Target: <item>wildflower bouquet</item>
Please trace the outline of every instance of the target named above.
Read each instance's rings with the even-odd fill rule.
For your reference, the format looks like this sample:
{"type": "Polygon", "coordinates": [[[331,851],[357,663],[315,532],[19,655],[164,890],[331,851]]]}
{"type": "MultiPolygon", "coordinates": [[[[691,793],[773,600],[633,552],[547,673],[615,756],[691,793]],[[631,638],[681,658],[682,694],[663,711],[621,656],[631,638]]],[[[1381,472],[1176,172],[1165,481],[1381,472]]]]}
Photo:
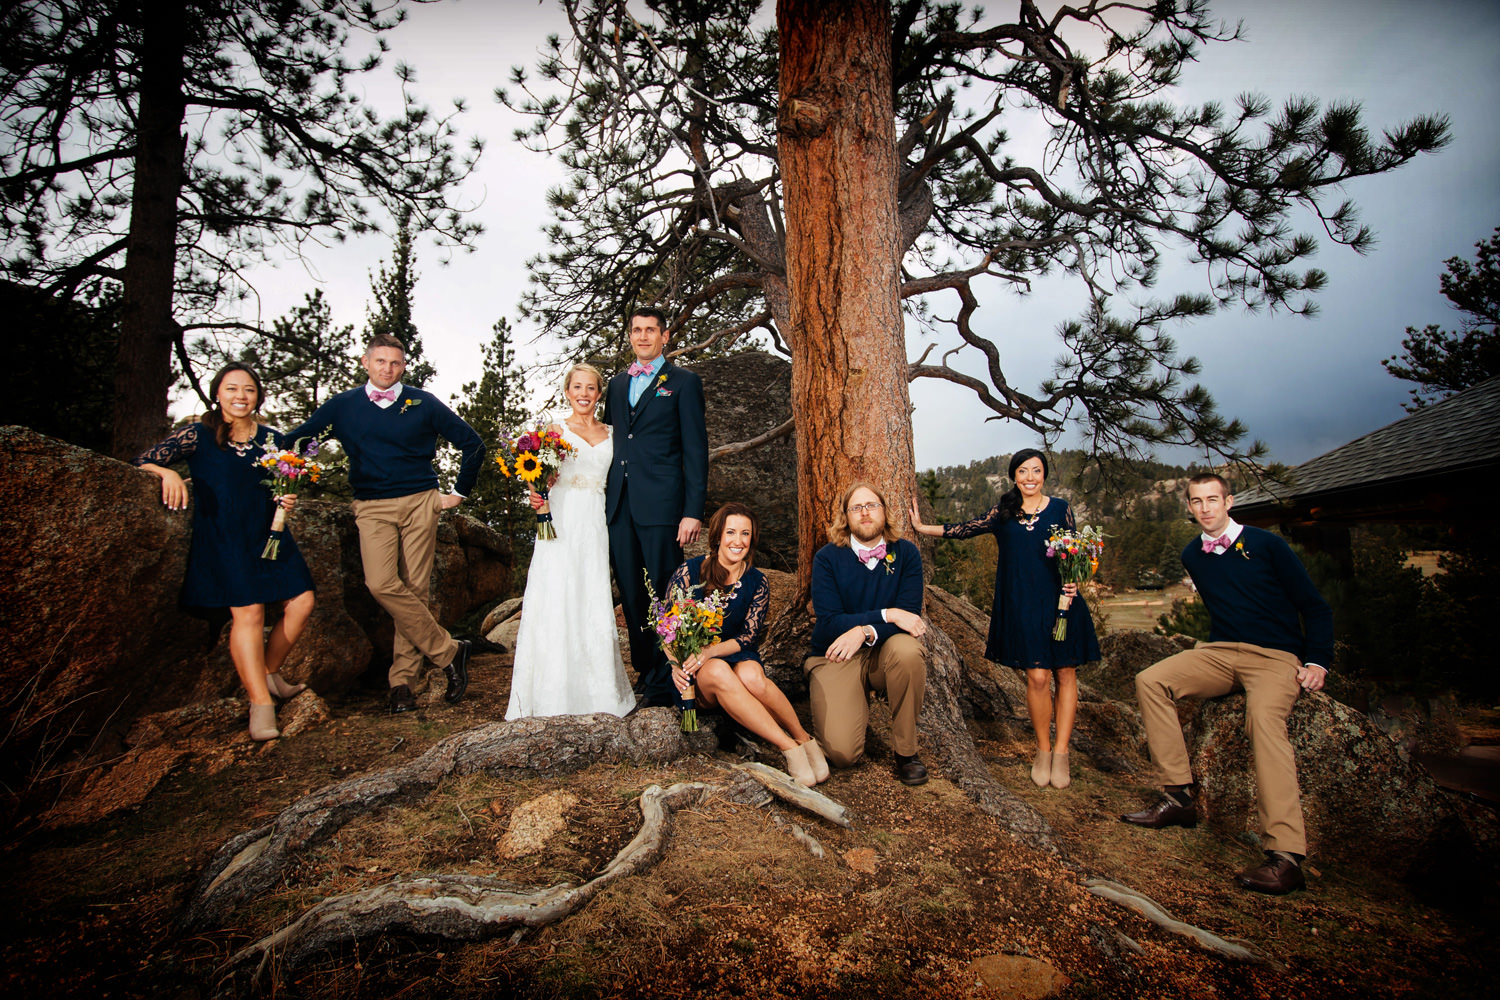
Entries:
{"type": "MultiPolygon", "coordinates": [[[[649,578],[646,574],[646,586],[650,600],[646,623],[655,633],[662,649],[680,664],[717,641],[731,594],[727,591],[719,591],[703,596],[692,596],[702,588],[672,586],[664,599],[658,599],[649,578]]],[[[696,690],[690,683],[682,695],[684,702],[681,721],[681,732],[696,732],[699,728],[695,707],[696,690]]]]}
{"type": "Polygon", "coordinates": [[[284,529],[287,510],[280,502],[281,497],[298,493],[304,482],[316,483],[324,471],[324,465],[316,461],[323,442],[315,437],[297,439],[290,448],[265,447],[254,463],[268,472],[261,484],[271,490],[277,502],[268,540],[262,552],[262,559],[276,560],[280,558],[280,542],[284,529]]]}
{"type": "MultiPolygon", "coordinates": [[[[1087,526],[1070,530],[1059,526],[1048,538],[1045,551],[1047,556],[1058,560],[1058,570],[1063,583],[1080,584],[1090,579],[1097,570],[1105,536],[1095,527],[1087,526]]],[[[1064,592],[1059,598],[1057,616],[1052,635],[1054,641],[1064,641],[1067,633],[1066,614],[1073,599],[1064,592]]]]}
{"type": "Polygon", "coordinates": [[[524,430],[514,435],[503,431],[496,460],[502,474],[523,481],[543,498],[542,506],[537,510],[537,539],[550,540],[557,538],[549,506],[546,501],[549,489],[555,482],[564,460],[575,448],[563,438],[559,431],[540,425],[534,429],[524,430]]]}

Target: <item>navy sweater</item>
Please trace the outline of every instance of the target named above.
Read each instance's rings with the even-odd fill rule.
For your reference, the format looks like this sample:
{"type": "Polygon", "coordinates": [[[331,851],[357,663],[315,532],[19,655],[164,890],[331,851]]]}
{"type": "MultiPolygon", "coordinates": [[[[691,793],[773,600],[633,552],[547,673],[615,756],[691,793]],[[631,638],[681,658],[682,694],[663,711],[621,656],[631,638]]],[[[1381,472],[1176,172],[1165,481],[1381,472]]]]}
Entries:
{"type": "Polygon", "coordinates": [[[1240,642],[1291,652],[1305,662],[1331,669],[1334,643],[1332,611],[1285,540],[1269,531],[1246,526],[1231,549],[1219,554],[1203,553],[1201,539],[1195,538],[1182,552],[1182,559],[1211,617],[1210,642],[1240,642]]]}
{"type": "Polygon", "coordinates": [[[330,430],[350,459],[349,479],[355,500],[385,499],[408,496],[438,488],[438,480],[433,464],[439,435],[463,452],[462,465],[453,491],[465,496],[472,492],[486,449],[477,433],[434,395],[421,389],[403,386],[400,398],[384,410],[369,399],[364,385],[338,394],[319,407],[308,421],[286,435],[291,441],[330,430]]]}
{"type": "Polygon", "coordinates": [[[886,608],[900,608],[916,614],[921,614],[923,591],[921,553],[911,541],[900,539],[887,545],[888,554],[894,553],[896,559],[869,569],[857,560],[851,547],[827,544],[815,554],[811,580],[811,594],[816,620],[811,639],[811,655],[824,655],[829,645],[843,633],[856,626],[874,625],[880,642],[899,631],[896,625],[882,621],[880,611],[886,608]]]}

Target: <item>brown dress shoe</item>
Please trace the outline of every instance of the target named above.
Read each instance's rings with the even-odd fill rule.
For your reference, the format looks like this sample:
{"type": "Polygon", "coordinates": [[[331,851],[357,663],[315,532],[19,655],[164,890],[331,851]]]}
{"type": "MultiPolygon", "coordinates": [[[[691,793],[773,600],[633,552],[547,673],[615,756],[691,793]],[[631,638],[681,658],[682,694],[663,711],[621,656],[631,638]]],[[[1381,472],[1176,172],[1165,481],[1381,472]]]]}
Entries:
{"type": "Polygon", "coordinates": [[[1190,828],[1195,827],[1197,822],[1196,808],[1193,804],[1181,805],[1170,798],[1164,797],[1158,803],[1144,810],[1119,816],[1122,821],[1139,826],[1156,829],[1174,826],[1190,828]]]}
{"type": "Polygon", "coordinates": [[[1305,880],[1300,866],[1295,861],[1268,851],[1266,858],[1261,864],[1240,872],[1235,879],[1240,886],[1259,892],[1280,895],[1305,887],[1305,880]]]}
{"type": "Polygon", "coordinates": [[[924,784],[928,779],[928,771],[917,755],[907,757],[897,754],[896,775],[902,783],[911,786],[924,784]]]}
{"type": "Polygon", "coordinates": [[[417,703],[409,685],[401,684],[390,689],[389,702],[389,710],[391,714],[401,714],[417,710],[417,703]]]}

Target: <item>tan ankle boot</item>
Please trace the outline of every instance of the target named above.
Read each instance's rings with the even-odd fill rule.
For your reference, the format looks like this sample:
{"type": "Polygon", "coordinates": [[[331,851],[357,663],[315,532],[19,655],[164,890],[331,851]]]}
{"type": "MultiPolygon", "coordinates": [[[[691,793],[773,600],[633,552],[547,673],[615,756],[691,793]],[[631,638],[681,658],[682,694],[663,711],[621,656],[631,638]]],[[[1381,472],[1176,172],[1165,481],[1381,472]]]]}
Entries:
{"type": "Polygon", "coordinates": [[[1069,753],[1053,752],[1050,769],[1050,784],[1054,787],[1060,789],[1067,788],[1071,783],[1071,779],[1069,763],[1069,753]]]}
{"type": "Polygon", "coordinates": [[[1052,751],[1038,750],[1031,769],[1031,778],[1038,787],[1046,787],[1051,779],[1052,751]]]}
{"type": "Polygon", "coordinates": [[[826,758],[815,736],[810,738],[800,745],[805,750],[809,764],[812,770],[817,783],[824,783],[830,777],[830,770],[826,758]]]}
{"type": "Polygon", "coordinates": [[[799,745],[789,750],[783,751],[787,767],[787,772],[793,780],[807,787],[811,787],[818,783],[808,760],[808,755],[805,745],[799,745]]]}
{"type": "Polygon", "coordinates": [[[282,678],[281,673],[267,673],[266,678],[268,688],[271,694],[278,699],[285,700],[292,698],[307,688],[306,684],[291,685],[282,678]]]}
{"type": "Polygon", "coordinates": [[[260,705],[252,703],[249,708],[249,734],[254,741],[266,741],[279,738],[281,734],[277,727],[277,720],[276,707],[272,705],[260,705]]]}

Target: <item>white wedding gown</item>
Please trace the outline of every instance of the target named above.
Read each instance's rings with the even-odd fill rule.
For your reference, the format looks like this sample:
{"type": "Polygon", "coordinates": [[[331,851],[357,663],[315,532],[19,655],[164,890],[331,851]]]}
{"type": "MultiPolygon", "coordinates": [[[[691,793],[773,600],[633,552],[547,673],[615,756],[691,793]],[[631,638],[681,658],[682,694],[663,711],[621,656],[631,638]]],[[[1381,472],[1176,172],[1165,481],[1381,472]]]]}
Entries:
{"type": "Polygon", "coordinates": [[[549,498],[557,539],[536,541],[524,594],[506,719],[605,712],[623,717],[636,703],[623,666],[611,592],[608,537],[604,513],[606,477],[614,454],[610,437],[593,447],[564,424],[560,424],[566,441],[577,450],[565,461],[549,498]]]}

